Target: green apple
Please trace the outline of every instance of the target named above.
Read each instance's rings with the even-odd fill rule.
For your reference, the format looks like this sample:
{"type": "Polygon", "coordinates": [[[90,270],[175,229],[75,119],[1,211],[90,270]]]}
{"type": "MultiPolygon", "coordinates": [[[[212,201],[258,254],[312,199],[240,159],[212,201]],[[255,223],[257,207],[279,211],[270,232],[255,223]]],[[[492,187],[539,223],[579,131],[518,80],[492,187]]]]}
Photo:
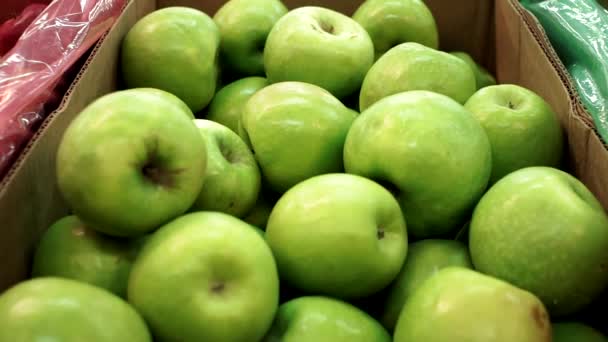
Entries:
{"type": "Polygon", "coordinates": [[[239,133],[252,149],[263,174],[270,188],[277,192],[282,193],[297,183],[313,176],[327,173],[343,171],[342,153],[345,137],[357,113],[346,107],[337,99],[327,91],[315,85],[299,82],[280,82],[266,87],[254,94],[245,105],[241,119],[239,133]]]}
{"type": "Polygon", "coordinates": [[[67,216],[58,220],[46,230],[36,248],[33,260],[32,277],[46,277],[50,276],[67,278],[82,281],[105,289],[121,297],[125,297],[128,277],[133,262],[141,244],[141,240],[125,240],[113,238],[99,233],[86,227],[76,216],[67,216]]]}
{"type": "Polygon", "coordinates": [[[91,103],[70,123],[61,140],[56,161],[58,186],[64,198],[76,215],[92,229],[115,236],[137,236],[151,231],[189,209],[200,192],[204,180],[202,176],[206,167],[206,150],[204,141],[193,121],[186,112],[164,97],[150,92],[132,89],[119,91],[101,97],[91,103]]]}
{"type": "Polygon", "coordinates": [[[407,259],[400,272],[388,290],[388,294],[384,303],[384,310],[381,321],[389,331],[393,331],[398,318],[403,306],[407,301],[426,279],[436,274],[441,269],[452,266],[456,266],[468,268],[472,267],[467,247],[461,242],[450,240],[429,239],[411,243],[408,248],[407,259]]]}
{"type": "Polygon", "coordinates": [[[264,75],[264,63],[263,56],[265,44],[269,33],[275,24],[288,10],[280,0],[229,0],[217,11],[213,18],[219,29],[221,38],[220,51],[222,60],[230,70],[242,75],[264,75]]]}
{"type": "Polygon", "coordinates": [[[465,106],[479,121],[489,137],[492,148],[492,173],[490,181],[492,184],[504,176],[518,169],[531,166],[543,166],[558,167],[561,160],[563,141],[563,136],[560,124],[556,115],[547,102],[541,97],[532,91],[517,85],[503,84],[484,88],[475,93],[467,102],[465,106]]]}
{"type": "Polygon", "coordinates": [[[194,119],[195,117],[193,113],[186,103],[176,96],[166,91],[154,88],[135,88],[140,92],[147,92],[151,94],[159,97],[163,97],[167,102],[172,102],[179,110],[185,112],[189,119],[194,119]]]}
{"type": "Polygon", "coordinates": [[[54,277],[44,277],[24,281],[13,286],[0,295],[0,341],[51,341],[74,342],[90,341],[101,342],[152,342],[151,337],[145,322],[135,309],[122,299],[105,290],[92,285],[74,280],[54,277]]]}
{"type": "Polygon", "coordinates": [[[584,324],[576,322],[562,322],[558,323],[554,323],[552,327],[553,335],[553,342],[608,342],[608,338],[593,328],[584,324]]]}
{"type": "Polygon", "coordinates": [[[303,296],[284,303],[280,306],[272,327],[262,342],[317,342],[321,341],[342,342],[391,342],[391,337],[378,322],[361,310],[345,302],[332,298],[320,296],[303,296]]]}
{"type": "Polygon", "coordinates": [[[327,174],[308,179],[294,186],[281,197],[271,212],[266,230],[266,239],[274,254],[282,280],[303,291],[341,298],[355,298],[367,296],[384,288],[395,278],[404,262],[407,251],[407,235],[406,226],[398,203],[388,191],[373,181],[355,175],[343,174],[327,174]]]}
{"type": "Polygon", "coordinates": [[[491,151],[488,139],[480,124],[463,106],[446,96],[428,91],[409,91],[384,98],[362,113],[353,123],[346,139],[344,150],[345,171],[376,180],[392,191],[400,203],[411,235],[418,238],[440,237],[460,228],[485,190],[491,171],[491,151]]]}
{"type": "Polygon", "coordinates": [[[496,84],[496,80],[492,74],[488,72],[485,68],[477,63],[468,53],[461,51],[454,51],[449,53],[450,54],[461,59],[471,67],[474,72],[476,81],[476,88],[479,89],[496,84]]]}
{"type": "Polygon", "coordinates": [[[258,199],[253,207],[242,220],[260,229],[265,231],[270,214],[275,203],[270,201],[267,195],[260,193],[258,199]]]}
{"type": "Polygon", "coordinates": [[[594,195],[578,180],[565,172],[549,167],[528,167],[514,172],[499,180],[482,198],[474,211],[470,227],[469,238],[470,253],[475,268],[484,273],[500,278],[537,295],[546,305],[553,317],[566,315],[577,312],[595,299],[608,284],[608,217],[594,195]]]}
{"type": "Polygon", "coordinates": [[[247,223],[227,214],[216,212],[199,212],[181,216],[156,231],[145,244],[133,266],[129,280],[128,299],[144,317],[155,337],[161,341],[225,341],[244,342],[259,341],[270,327],[278,307],[279,283],[276,265],[271,251],[261,235],[247,223]]]}
{"type": "Polygon", "coordinates": [[[393,342],[437,342],[456,341],[479,342],[551,342],[551,326],[546,309],[540,300],[532,294],[508,283],[465,268],[457,267],[448,267],[441,270],[435,275],[427,279],[405,304],[399,317],[394,336],[393,342]]]}
{"type": "Polygon", "coordinates": [[[342,98],[357,91],[374,60],[374,48],[372,40],[366,30],[357,22],[345,15],[327,8],[312,6],[303,6],[290,11],[277,22],[269,34],[264,51],[264,64],[267,77],[271,83],[290,81],[299,81],[317,85],[327,90],[337,97],[342,98]]]}
{"type": "Polygon", "coordinates": [[[140,19],[128,32],[122,42],[121,55],[121,72],[127,88],[148,87],[156,88],[170,92],[185,102],[194,113],[203,109],[210,101],[215,93],[218,77],[218,55],[220,40],[219,29],[213,20],[206,14],[196,9],[184,7],[167,7],[153,12],[140,19]]]}
{"type": "Polygon", "coordinates": [[[221,124],[208,120],[196,119],[195,123],[204,139],[207,150],[207,168],[201,175],[205,180],[205,185],[191,208],[193,210],[220,211],[238,217],[242,217],[252,209],[256,202],[260,189],[260,172],[256,160],[248,147],[237,134],[221,124]]]}
{"type": "Polygon", "coordinates": [[[378,58],[391,48],[399,44],[407,42],[416,42],[434,49],[438,49],[439,45],[439,37],[436,23],[433,14],[422,0],[366,0],[358,7],[352,18],[364,27],[372,39],[374,45],[376,58],[378,58]]]}
{"type": "Polygon", "coordinates": [[[445,52],[439,51],[414,42],[400,44],[392,48],[377,60],[366,75],[361,87],[359,102],[361,111],[363,111],[382,98],[402,92],[414,90],[426,90],[445,95],[463,105],[476,90],[476,83],[475,76],[471,68],[462,60],[445,52]]]}
{"type": "Polygon", "coordinates": [[[254,93],[268,85],[266,78],[253,76],[240,79],[229,84],[219,90],[211,101],[206,118],[219,123],[229,128],[233,131],[238,133],[238,126],[244,105],[254,93]]]}

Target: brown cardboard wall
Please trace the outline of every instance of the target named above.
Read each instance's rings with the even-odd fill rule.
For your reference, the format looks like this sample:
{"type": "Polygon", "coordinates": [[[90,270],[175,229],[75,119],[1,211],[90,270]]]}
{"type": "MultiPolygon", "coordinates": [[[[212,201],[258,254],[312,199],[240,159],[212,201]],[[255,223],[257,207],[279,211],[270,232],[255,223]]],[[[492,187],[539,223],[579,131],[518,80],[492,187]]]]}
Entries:
{"type": "Polygon", "coordinates": [[[581,104],[575,103],[575,114],[571,119],[568,135],[569,135],[571,153],[573,160],[574,172],[581,181],[598,197],[604,208],[608,208],[608,168],[608,153],[605,146],[600,139],[598,134],[591,129],[588,123],[583,120],[585,114],[581,104]]]}

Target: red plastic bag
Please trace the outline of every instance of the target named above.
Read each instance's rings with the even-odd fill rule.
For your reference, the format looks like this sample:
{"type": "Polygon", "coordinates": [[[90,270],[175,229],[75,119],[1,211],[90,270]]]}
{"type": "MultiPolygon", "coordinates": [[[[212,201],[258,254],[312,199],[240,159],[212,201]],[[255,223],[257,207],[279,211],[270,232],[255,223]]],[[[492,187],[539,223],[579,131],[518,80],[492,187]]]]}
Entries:
{"type": "Polygon", "coordinates": [[[121,12],[126,0],[53,0],[26,29],[9,52],[0,59],[0,177],[3,177],[20,150],[28,141],[37,126],[46,115],[45,105],[60,98],[63,94],[56,94],[55,90],[62,81],[65,74],[95,43],[112,25],[121,12]]]}
{"type": "Polygon", "coordinates": [[[5,21],[0,27],[0,57],[7,53],[15,44],[24,31],[31,23],[46,7],[48,3],[34,3],[27,6],[18,17],[5,21]]]}

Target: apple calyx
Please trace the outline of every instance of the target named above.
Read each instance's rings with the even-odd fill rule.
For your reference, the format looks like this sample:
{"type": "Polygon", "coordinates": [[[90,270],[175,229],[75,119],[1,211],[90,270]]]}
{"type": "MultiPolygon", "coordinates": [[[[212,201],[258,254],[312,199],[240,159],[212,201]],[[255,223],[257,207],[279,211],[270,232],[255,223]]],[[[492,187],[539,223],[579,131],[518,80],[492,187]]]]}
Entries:
{"type": "Polygon", "coordinates": [[[334,34],[334,27],[332,24],[322,20],[318,23],[320,24],[320,28],[325,32],[330,34],[334,34]]]}
{"type": "Polygon", "coordinates": [[[380,227],[378,227],[377,230],[377,236],[378,240],[382,240],[383,239],[385,235],[385,231],[384,228],[380,227]]]}
{"type": "Polygon", "coordinates": [[[142,173],[145,178],[151,182],[158,185],[167,188],[172,188],[175,184],[175,175],[180,172],[164,170],[158,167],[154,163],[150,163],[142,166],[142,173]]]}
{"type": "Polygon", "coordinates": [[[218,142],[220,152],[226,161],[227,161],[231,164],[239,163],[240,159],[239,157],[235,151],[228,146],[224,144],[220,141],[221,142],[218,142]]]}
{"type": "Polygon", "coordinates": [[[321,19],[315,19],[315,23],[311,24],[311,27],[315,30],[322,33],[326,33],[331,35],[335,35],[335,27],[329,22],[325,20],[321,19]]]}
{"type": "Polygon", "coordinates": [[[212,284],[211,288],[211,292],[215,294],[219,294],[223,292],[224,292],[226,286],[224,282],[216,282],[212,284]]]}
{"type": "Polygon", "coordinates": [[[175,186],[175,179],[178,174],[181,173],[182,169],[169,170],[159,166],[163,164],[159,155],[158,148],[158,138],[153,138],[148,144],[148,155],[146,160],[141,168],[141,173],[145,179],[152,183],[160,186],[164,188],[171,188],[175,186]]]}

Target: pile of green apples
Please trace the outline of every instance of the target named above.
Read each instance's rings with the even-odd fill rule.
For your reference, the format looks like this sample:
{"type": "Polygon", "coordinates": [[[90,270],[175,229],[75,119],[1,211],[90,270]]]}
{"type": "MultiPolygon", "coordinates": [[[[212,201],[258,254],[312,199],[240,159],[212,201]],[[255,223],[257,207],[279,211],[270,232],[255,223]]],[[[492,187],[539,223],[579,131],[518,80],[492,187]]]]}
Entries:
{"type": "Polygon", "coordinates": [[[124,37],[120,52],[120,75],[125,88],[95,99],[69,124],[57,152],[56,182],[72,213],[50,226],[36,246],[31,277],[0,294],[0,341],[24,341],[361,342],[533,342],[608,341],[600,332],[576,318],[600,299],[608,284],[608,217],[593,193],[567,171],[566,142],[557,116],[543,97],[519,85],[497,83],[493,76],[464,51],[441,51],[434,15],[421,0],[365,0],[351,18],[328,8],[309,6],[289,9],[278,0],[229,0],[212,16],[194,8],[164,7],[141,18],[124,37]]]}

